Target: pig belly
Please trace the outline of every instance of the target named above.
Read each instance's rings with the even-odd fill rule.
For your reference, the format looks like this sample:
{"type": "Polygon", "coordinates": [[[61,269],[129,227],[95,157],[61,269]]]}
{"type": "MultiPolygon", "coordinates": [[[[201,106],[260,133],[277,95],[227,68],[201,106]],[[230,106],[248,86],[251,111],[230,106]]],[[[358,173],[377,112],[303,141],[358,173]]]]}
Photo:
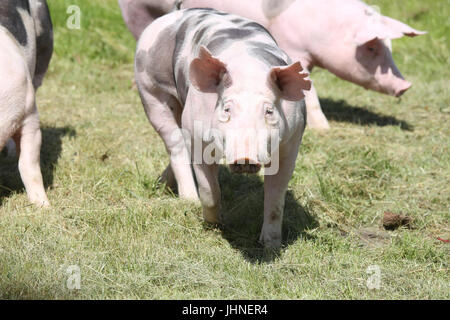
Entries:
{"type": "Polygon", "coordinates": [[[3,148],[7,141],[17,130],[21,125],[21,121],[30,110],[27,110],[27,104],[29,88],[30,77],[27,66],[21,53],[16,41],[11,36],[11,34],[2,27],[0,27],[0,43],[2,43],[2,47],[0,51],[0,138],[0,149],[3,148]]]}

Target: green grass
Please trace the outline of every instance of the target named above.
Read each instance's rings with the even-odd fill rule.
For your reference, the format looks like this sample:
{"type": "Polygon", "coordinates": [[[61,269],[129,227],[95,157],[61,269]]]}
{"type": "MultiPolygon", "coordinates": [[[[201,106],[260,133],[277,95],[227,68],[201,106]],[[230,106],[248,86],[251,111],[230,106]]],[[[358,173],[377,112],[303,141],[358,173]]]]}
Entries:
{"type": "Polygon", "coordinates": [[[450,103],[449,84],[449,5],[447,1],[369,1],[384,12],[430,34],[413,39],[394,40],[394,57],[404,76],[415,84],[401,100],[371,92],[336,78],[327,71],[316,69],[312,75],[332,129],[324,134],[307,129],[288,192],[283,230],[283,247],[279,256],[267,255],[257,242],[262,222],[262,181],[260,177],[232,175],[224,168],[220,175],[225,216],[224,230],[207,228],[201,221],[201,208],[167,193],[157,187],[156,180],[168,161],[162,142],[147,121],[136,90],[132,84],[135,41],[123,24],[116,0],[49,0],[55,28],[55,52],[48,75],[37,95],[43,133],[42,168],[52,209],[44,210],[29,206],[17,169],[16,160],[0,158],[0,299],[75,299],[142,299],[229,299],[233,298],[266,299],[449,299],[449,245],[436,238],[450,239],[449,216],[450,175],[449,130],[450,103]],[[407,214],[415,219],[415,229],[382,230],[381,219],[385,211],[407,214]],[[83,13],[81,31],[66,28],[67,6],[78,3],[83,13]],[[68,290],[66,268],[77,264],[81,270],[81,290],[68,290]],[[369,290],[365,283],[370,276],[365,269],[377,264],[382,272],[380,290],[369,290]]]}

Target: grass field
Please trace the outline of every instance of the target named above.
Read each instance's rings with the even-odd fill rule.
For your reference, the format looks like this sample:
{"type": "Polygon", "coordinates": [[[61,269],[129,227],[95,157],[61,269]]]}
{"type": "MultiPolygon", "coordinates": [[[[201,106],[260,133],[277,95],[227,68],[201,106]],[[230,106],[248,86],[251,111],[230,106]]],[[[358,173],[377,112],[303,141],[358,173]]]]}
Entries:
{"type": "Polygon", "coordinates": [[[232,175],[225,167],[220,173],[225,222],[223,229],[210,229],[202,223],[201,207],[179,199],[158,188],[156,181],[168,161],[162,142],[148,123],[132,80],[135,42],[123,23],[116,0],[49,0],[55,29],[55,53],[43,87],[37,93],[43,133],[42,170],[52,208],[43,210],[29,205],[17,168],[16,159],[0,158],[0,299],[192,299],[440,299],[449,299],[449,244],[438,240],[450,238],[449,211],[450,180],[449,125],[450,116],[449,63],[450,6],[448,1],[367,1],[379,6],[383,13],[430,33],[414,39],[406,38],[394,41],[394,57],[405,78],[413,82],[413,87],[400,99],[374,93],[338,79],[325,70],[316,69],[312,75],[332,129],[327,132],[306,131],[286,200],[283,248],[278,256],[266,254],[257,241],[262,223],[263,190],[261,177],[232,175]],[[385,210],[414,217],[414,229],[383,230],[381,222],[385,210]],[[66,27],[68,5],[78,5],[82,10],[81,30],[71,30],[66,27]],[[79,290],[67,289],[68,267],[73,265],[80,267],[82,285],[79,290]],[[380,288],[371,290],[366,286],[371,266],[378,266],[381,274],[380,288]]]}

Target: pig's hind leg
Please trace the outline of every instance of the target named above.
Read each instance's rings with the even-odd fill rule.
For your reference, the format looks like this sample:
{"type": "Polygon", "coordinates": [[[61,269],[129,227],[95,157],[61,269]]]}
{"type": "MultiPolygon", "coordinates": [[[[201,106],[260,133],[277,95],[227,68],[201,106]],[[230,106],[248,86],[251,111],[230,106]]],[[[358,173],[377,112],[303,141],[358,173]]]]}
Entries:
{"type": "Polygon", "coordinates": [[[29,200],[36,205],[46,207],[50,205],[44,188],[40,165],[40,152],[42,140],[42,136],[39,124],[38,114],[36,109],[34,106],[34,111],[24,119],[23,125],[16,134],[14,138],[19,147],[18,146],[19,160],[19,171],[27,192],[29,200]]]}
{"type": "Polygon", "coordinates": [[[327,120],[321,108],[320,102],[314,85],[312,85],[310,90],[305,92],[305,101],[307,109],[307,124],[309,128],[326,130],[330,128],[327,120]]]}
{"type": "Polygon", "coordinates": [[[29,201],[39,206],[48,206],[49,202],[44,189],[40,165],[41,132],[39,126],[39,121],[36,107],[33,105],[28,108],[23,106],[23,99],[15,99],[17,103],[13,103],[13,108],[10,104],[6,106],[0,102],[0,114],[3,110],[5,116],[8,112],[6,111],[16,110],[20,116],[11,118],[0,117],[0,148],[4,146],[6,142],[9,138],[13,137],[16,144],[16,148],[19,159],[19,171],[27,193],[29,201]],[[30,113],[23,116],[23,112],[30,113]]]}
{"type": "Polygon", "coordinates": [[[187,147],[179,125],[180,120],[178,113],[181,109],[178,100],[171,95],[157,88],[139,90],[146,114],[151,124],[163,140],[170,159],[170,164],[163,173],[161,178],[170,186],[174,179],[176,180],[179,196],[186,199],[198,200],[197,192],[193,176],[190,158],[190,154],[187,147]]]}

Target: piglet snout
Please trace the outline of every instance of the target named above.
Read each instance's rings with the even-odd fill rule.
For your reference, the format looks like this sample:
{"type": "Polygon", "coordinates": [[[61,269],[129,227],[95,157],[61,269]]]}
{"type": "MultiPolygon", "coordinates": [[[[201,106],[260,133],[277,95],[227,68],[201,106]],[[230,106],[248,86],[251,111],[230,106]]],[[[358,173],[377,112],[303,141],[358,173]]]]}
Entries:
{"type": "Polygon", "coordinates": [[[407,81],[404,81],[402,86],[399,87],[395,92],[395,97],[399,97],[403,95],[412,85],[413,84],[407,81]]]}
{"type": "Polygon", "coordinates": [[[261,164],[255,161],[251,160],[247,158],[243,158],[245,159],[240,159],[229,165],[230,168],[233,173],[246,173],[253,174],[258,172],[261,168],[261,164]]]}

